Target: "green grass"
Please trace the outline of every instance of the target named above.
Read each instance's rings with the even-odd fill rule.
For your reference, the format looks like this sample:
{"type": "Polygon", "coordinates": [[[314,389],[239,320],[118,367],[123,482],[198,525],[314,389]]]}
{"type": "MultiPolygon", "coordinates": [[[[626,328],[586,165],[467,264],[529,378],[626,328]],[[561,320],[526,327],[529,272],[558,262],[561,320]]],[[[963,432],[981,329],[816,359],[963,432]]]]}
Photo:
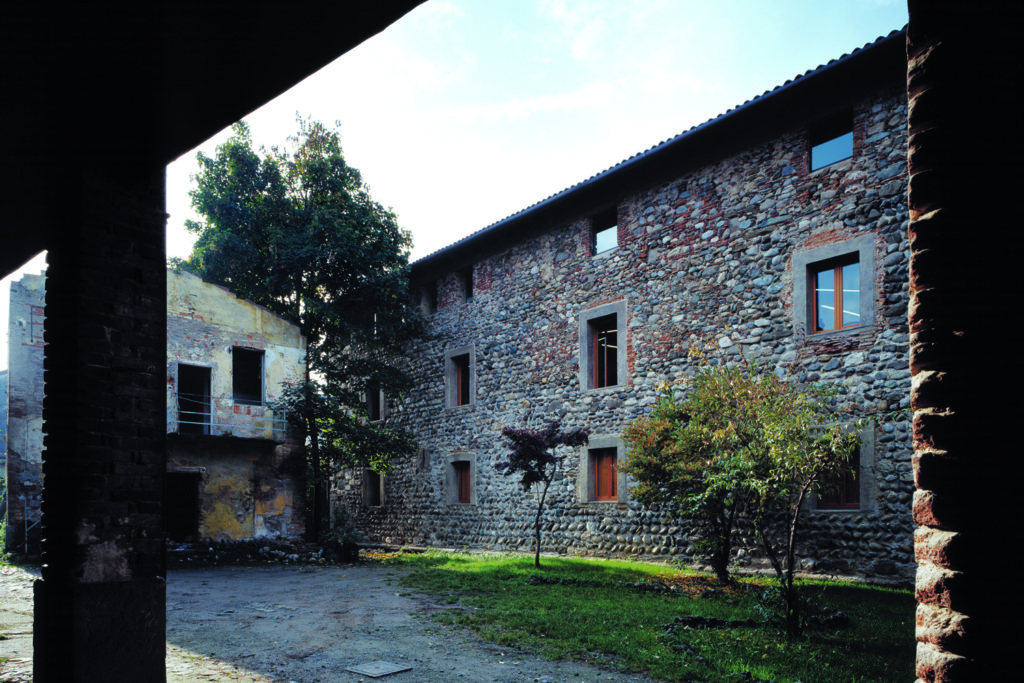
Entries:
{"type": "Polygon", "coordinates": [[[736,681],[735,673],[751,672],[755,678],[779,682],[836,683],[913,680],[914,667],[914,597],[912,591],[828,582],[803,583],[803,588],[825,605],[847,612],[852,623],[842,630],[815,633],[791,643],[784,636],[762,626],[738,626],[716,629],[677,628],[669,635],[664,627],[680,615],[694,615],[741,620],[755,617],[754,606],[768,579],[742,579],[736,591],[701,592],[715,580],[668,567],[634,562],[544,558],[542,570],[534,569],[532,557],[430,553],[400,555],[392,562],[416,570],[403,580],[404,585],[439,596],[454,608],[437,615],[439,621],[467,626],[496,644],[533,650],[549,658],[594,660],[670,681],[736,681]],[[698,585],[692,593],[647,592],[618,584],[641,582],[698,585]],[[534,573],[548,579],[575,580],[575,584],[530,584],[529,579],[534,573]]]}

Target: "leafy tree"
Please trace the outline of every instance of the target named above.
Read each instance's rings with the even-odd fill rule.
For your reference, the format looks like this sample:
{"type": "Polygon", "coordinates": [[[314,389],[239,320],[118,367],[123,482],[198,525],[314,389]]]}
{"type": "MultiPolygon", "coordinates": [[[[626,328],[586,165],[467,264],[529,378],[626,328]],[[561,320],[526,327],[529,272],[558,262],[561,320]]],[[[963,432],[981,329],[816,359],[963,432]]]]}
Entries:
{"type": "Polygon", "coordinates": [[[761,545],[778,578],[785,605],[784,625],[789,636],[798,636],[802,628],[799,597],[793,581],[798,524],[804,500],[811,492],[828,490],[837,484],[858,443],[857,435],[837,424],[826,387],[803,387],[747,362],[711,364],[697,351],[701,369],[681,397],[666,384],[650,416],[638,417],[623,433],[629,452],[624,468],[637,484],[632,494],[643,503],[674,502],[680,514],[690,519],[719,578],[727,581],[732,538],[739,516],[744,515],[752,524],[761,545]]]}
{"type": "Polygon", "coordinates": [[[407,389],[410,380],[392,362],[401,343],[422,333],[423,326],[408,294],[408,256],[411,240],[390,211],[373,201],[358,171],[344,161],[338,131],[300,119],[292,150],[254,151],[247,123],[234,124],[232,137],[210,157],[198,154],[199,169],[190,198],[202,221],[186,221],[186,228],[198,237],[189,260],[175,263],[298,324],[307,342],[304,382],[285,390],[279,408],[286,409],[289,421],[306,434],[308,471],[312,488],[312,529],[319,533],[326,519],[326,483],[331,465],[370,465],[379,470],[387,469],[389,458],[414,451],[411,435],[384,422],[368,421],[366,392],[380,390],[395,397],[407,389]]]}
{"type": "Polygon", "coordinates": [[[508,439],[506,443],[510,450],[509,458],[496,464],[495,469],[505,476],[521,474],[520,483],[526,493],[536,484],[544,486],[539,497],[534,526],[536,544],[535,567],[540,567],[541,530],[541,519],[548,490],[565,456],[556,454],[556,450],[562,446],[571,448],[586,445],[589,440],[590,429],[581,428],[562,432],[560,422],[552,419],[541,429],[524,429],[503,428],[502,437],[508,439]]]}

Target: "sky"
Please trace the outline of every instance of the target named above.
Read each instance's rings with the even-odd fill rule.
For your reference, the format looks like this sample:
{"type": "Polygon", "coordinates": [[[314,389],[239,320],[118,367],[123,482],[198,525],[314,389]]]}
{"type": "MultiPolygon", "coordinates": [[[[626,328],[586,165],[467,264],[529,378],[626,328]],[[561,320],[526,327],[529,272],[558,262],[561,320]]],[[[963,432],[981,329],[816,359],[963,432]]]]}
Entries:
{"type": "MultiPolygon", "coordinates": [[[[297,131],[296,115],[339,126],[347,163],[359,169],[375,200],[396,212],[400,225],[413,233],[413,261],[427,255],[825,63],[902,27],[907,22],[906,0],[716,0],[431,0],[247,117],[256,146],[284,146],[297,131]]],[[[168,256],[188,257],[194,237],[184,230],[184,220],[194,219],[188,195],[198,149],[211,156],[231,131],[226,130],[167,166],[168,256]]],[[[0,284],[0,371],[6,367],[8,278],[0,284]]],[[[273,39],[254,35],[254,45],[273,39]]],[[[39,272],[39,261],[26,272],[39,272]]]]}
{"type": "MultiPolygon", "coordinates": [[[[400,225],[413,233],[413,260],[427,255],[771,89],[804,72],[902,27],[907,21],[906,0],[717,0],[431,0],[246,118],[257,146],[283,145],[297,130],[296,113],[331,125],[338,121],[347,163],[359,169],[375,200],[396,212],[400,225]]],[[[194,150],[167,167],[168,255],[188,257],[193,239],[183,228],[185,218],[194,218],[188,202],[189,175],[197,170],[194,150]]],[[[229,136],[226,130],[200,147],[208,156],[229,136]]]]}

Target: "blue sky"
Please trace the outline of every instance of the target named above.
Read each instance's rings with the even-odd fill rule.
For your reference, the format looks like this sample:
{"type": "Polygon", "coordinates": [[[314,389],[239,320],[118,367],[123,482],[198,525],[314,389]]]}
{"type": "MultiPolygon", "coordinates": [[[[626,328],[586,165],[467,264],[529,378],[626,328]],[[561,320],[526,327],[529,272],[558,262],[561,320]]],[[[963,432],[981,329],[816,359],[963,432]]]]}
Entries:
{"type": "MultiPolygon", "coordinates": [[[[826,62],[903,26],[907,21],[905,0],[716,0],[432,0],[247,117],[256,145],[282,145],[297,131],[296,113],[328,123],[339,122],[347,160],[361,171],[375,199],[396,211],[400,224],[414,234],[413,258],[420,258],[826,62]]],[[[196,154],[193,150],[170,165],[167,172],[168,255],[188,257],[192,239],[182,226],[191,215],[188,192],[196,154]]],[[[7,283],[0,283],[0,341],[6,341],[7,283]]],[[[208,155],[228,137],[226,130],[200,147],[208,155]]],[[[6,368],[6,347],[0,344],[0,369],[6,368]]],[[[264,45],[273,38],[254,36],[254,44],[264,45]]]]}
{"type": "MultiPolygon", "coordinates": [[[[415,259],[426,255],[805,72],[906,24],[906,2],[898,0],[720,0],[713,2],[669,0],[430,0],[395,24],[248,117],[256,144],[279,145],[297,130],[295,112],[329,123],[340,121],[342,142],[349,163],[360,169],[376,200],[396,211],[401,225],[413,232],[415,259]]],[[[169,254],[187,257],[190,242],[181,227],[188,214],[188,174],[196,170],[194,151],[168,168],[169,254]]],[[[201,148],[210,154],[226,132],[201,148]]]]}

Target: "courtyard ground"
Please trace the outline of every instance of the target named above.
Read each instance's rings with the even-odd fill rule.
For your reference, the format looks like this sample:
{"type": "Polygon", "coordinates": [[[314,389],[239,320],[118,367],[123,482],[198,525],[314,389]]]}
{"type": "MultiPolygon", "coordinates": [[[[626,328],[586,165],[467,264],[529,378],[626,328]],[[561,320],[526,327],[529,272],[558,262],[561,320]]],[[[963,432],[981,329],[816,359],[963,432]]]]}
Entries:
{"type": "MultiPolygon", "coordinates": [[[[650,679],[638,674],[624,674],[587,663],[544,660],[535,655],[489,644],[463,628],[431,622],[430,614],[453,607],[398,585],[403,569],[364,565],[317,567],[290,566],[169,569],[167,597],[167,682],[180,683],[240,681],[244,683],[313,683],[390,681],[394,683],[487,682],[560,682],[649,683],[650,679]],[[375,678],[346,671],[347,667],[376,661],[412,667],[410,671],[375,678]]],[[[32,632],[32,581],[39,573],[11,567],[0,567],[0,683],[31,682],[32,632]]]]}

